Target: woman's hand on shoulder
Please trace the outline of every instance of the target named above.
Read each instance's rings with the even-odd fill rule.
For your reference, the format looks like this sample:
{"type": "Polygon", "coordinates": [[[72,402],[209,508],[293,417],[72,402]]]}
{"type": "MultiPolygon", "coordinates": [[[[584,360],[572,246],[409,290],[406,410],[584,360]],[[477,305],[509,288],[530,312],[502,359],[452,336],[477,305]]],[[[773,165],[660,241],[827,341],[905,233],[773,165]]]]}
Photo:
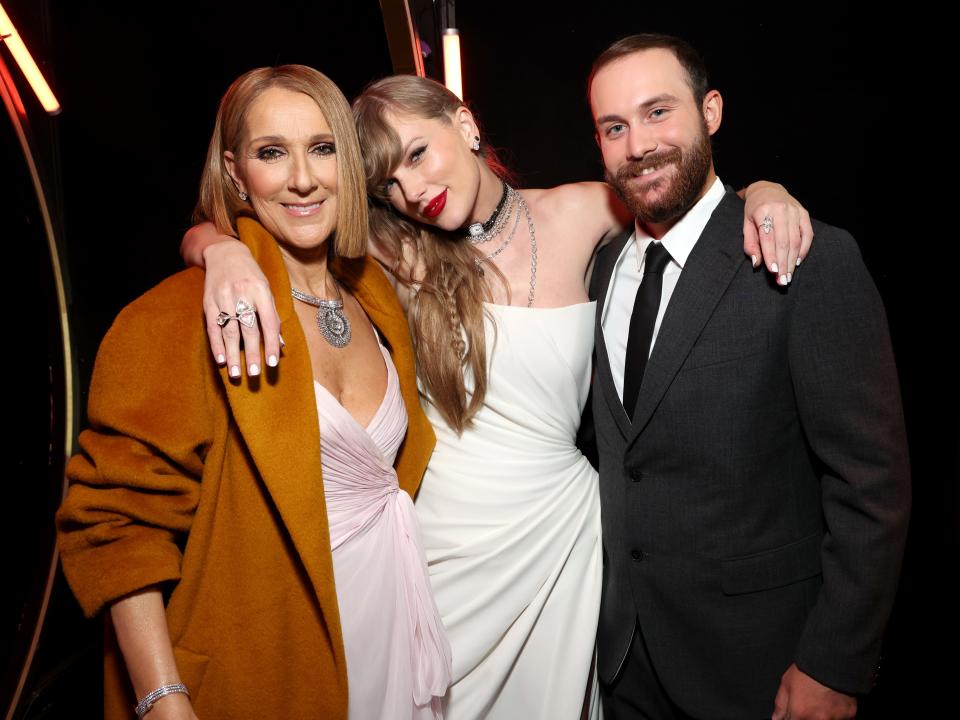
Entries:
{"type": "Polygon", "coordinates": [[[261,372],[261,330],[267,365],[274,367],[278,364],[282,342],[279,319],[268,281],[246,246],[239,241],[213,243],[202,250],[206,271],[203,299],[203,306],[210,346],[218,364],[227,365],[230,377],[236,379],[241,376],[240,348],[242,339],[248,375],[255,376],[261,372]]]}
{"type": "Polygon", "coordinates": [[[761,257],[769,272],[776,274],[778,285],[785,286],[791,282],[794,271],[809,251],[813,237],[812,225],[808,211],[779,184],[760,180],[752,184],[740,193],[746,204],[743,229],[745,254],[751,257],[754,267],[759,265],[761,257]]]}

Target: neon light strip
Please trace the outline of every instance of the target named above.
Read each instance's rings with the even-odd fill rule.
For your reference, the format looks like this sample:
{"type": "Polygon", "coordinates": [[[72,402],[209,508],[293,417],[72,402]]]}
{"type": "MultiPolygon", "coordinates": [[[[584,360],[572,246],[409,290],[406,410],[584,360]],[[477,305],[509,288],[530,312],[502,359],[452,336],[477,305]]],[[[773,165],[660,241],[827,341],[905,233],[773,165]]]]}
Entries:
{"type": "Polygon", "coordinates": [[[463,93],[460,52],[460,38],[457,28],[448,28],[443,31],[443,39],[444,76],[446,87],[463,100],[463,93]]]}
{"type": "Polygon", "coordinates": [[[0,41],[7,46],[46,112],[52,115],[57,114],[61,111],[61,107],[16,29],[13,25],[1,4],[0,7],[0,41]]]}

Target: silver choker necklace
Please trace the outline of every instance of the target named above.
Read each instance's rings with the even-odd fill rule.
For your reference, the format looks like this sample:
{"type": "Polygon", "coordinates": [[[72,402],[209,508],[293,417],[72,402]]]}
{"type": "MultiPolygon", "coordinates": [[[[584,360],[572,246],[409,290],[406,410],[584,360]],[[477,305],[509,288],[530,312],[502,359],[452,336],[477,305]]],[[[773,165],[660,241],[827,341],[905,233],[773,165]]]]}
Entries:
{"type": "Polygon", "coordinates": [[[349,344],[352,336],[352,331],[350,323],[343,311],[344,302],[340,293],[339,285],[335,284],[339,298],[332,300],[325,299],[309,295],[292,287],[291,291],[294,298],[318,308],[316,315],[316,322],[321,334],[330,345],[336,348],[342,348],[349,344]]]}
{"type": "Polygon", "coordinates": [[[466,237],[471,243],[477,245],[487,242],[500,233],[512,213],[513,199],[515,192],[507,183],[503,183],[503,191],[499,202],[487,221],[473,223],[468,226],[466,237]]]}
{"type": "Polygon", "coordinates": [[[530,263],[530,278],[527,307],[532,307],[535,299],[535,291],[537,279],[538,249],[532,217],[528,207],[522,196],[511,189],[512,194],[516,196],[517,206],[517,217],[513,227],[505,241],[493,252],[482,257],[475,257],[474,261],[477,272],[482,277],[484,276],[483,263],[490,262],[495,258],[509,245],[513,238],[520,220],[520,215],[522,211],[526,218],[530,243],[531,258],[530,263]]]}

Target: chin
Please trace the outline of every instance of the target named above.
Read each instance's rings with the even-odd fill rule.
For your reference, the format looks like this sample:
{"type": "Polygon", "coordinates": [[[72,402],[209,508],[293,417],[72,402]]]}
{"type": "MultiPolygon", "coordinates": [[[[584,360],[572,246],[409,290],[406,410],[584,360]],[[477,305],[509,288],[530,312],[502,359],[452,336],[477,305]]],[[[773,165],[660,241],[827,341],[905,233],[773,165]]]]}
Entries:
{"type": "Polygon", "coordinates": [[[451,215],[447,212],[445,207],[445,211],[439,217],[431,218],[420,216],[416,219],[423,224],[445,232],[455,232],[466,224],[465,222],[462,224],[453,219],[451,215]]]}
{"type": "Polygon", "coordinates": [[[301,228],[290,233],[286,236],[290,239],[286,242],[303,250],[307,250],[321,246],[333,235],[333,228],[313,229],[309,229],[301,228]]]}

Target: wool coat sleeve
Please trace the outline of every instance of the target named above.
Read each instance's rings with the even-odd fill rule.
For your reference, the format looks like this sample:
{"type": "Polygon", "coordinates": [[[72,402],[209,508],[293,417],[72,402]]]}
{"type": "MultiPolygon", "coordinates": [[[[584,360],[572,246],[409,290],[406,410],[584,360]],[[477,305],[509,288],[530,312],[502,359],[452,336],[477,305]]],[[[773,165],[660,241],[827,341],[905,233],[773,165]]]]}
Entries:
{"type": "Polygon", "coordinates": [[[203,274],[193,269],[173,276],[122,310],[104,339],[97,356],[88,401],[89,428],[79,436],[80,451],[67,466],[68,494],[57,516],[60,553],[65,574],[86,615],[93,616],[110,603],[142,588],[180,579],[181,551],[198,503],[205,453],[212,441],[218,398],[223,391],[204,336],[200,300],[203,274]]]}

